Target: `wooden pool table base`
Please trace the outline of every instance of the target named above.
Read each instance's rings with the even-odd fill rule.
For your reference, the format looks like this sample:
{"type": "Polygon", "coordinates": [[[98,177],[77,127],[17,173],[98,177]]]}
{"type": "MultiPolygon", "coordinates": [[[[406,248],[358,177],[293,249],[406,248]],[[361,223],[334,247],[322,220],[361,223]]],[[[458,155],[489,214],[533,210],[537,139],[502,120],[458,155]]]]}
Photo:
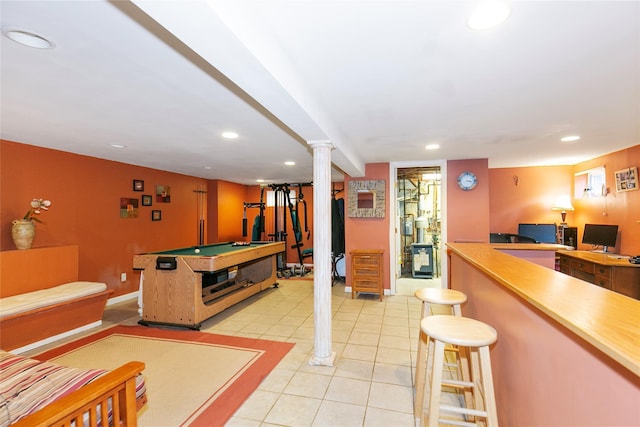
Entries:
{"type": "MultiPolygon", "coordinates": [[[[208,314],[203,314],[204,316],[208,316],[198,323],[190,324],[167,322],[161,321],[145,320],[144,318],[138,322],[140,325],[147,326],[154,326],[174,328],[181,328],[199,331],[202,326],[202,322],[210,318],[223,311],[227,308],[271,287],[272,286],[256,286],[254,284],[247,286],[242,286],[246,289],[236,290],[221,297],[220,303],[224,302],[224,304],[215,306],[208,314]],[[247,292],[250,288],[251,292],[247,292]],[[240,292],[244,290],[245,292],[240,292]]],[[[277,282],[272,285],[273,289],[279,287],[277,282]]]]}
{"type": "Polygon", "coordinates": [[[248,250],[245,255],[234,253],[229,258],[233,262],[224,262],[224,256],[217,256],[205,263],[202,258],[175,256],[175,269],[157,269],[156,260],[159,254],[144,254],[134,256],[134,268],[143,270],[142,303],[142,318],[138,323],[147,326],[156,326],[178,327],[199,330],[203,322],[230,307],[270,287],[277,287],[277,255],[284,246],[275,244],[262,246],[253,252],[248,250]],[[211,263],[210,267],[200,270],[206,263],[211,263]],[[232,264],[238,261],[244,261],[238,264],[232,264]]]}

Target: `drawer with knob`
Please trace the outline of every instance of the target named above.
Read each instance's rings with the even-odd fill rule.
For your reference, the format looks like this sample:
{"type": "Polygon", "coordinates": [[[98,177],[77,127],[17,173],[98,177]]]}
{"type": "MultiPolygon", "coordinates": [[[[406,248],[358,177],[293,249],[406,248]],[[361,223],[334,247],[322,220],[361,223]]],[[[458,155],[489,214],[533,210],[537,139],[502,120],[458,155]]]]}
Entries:
{"type": "Polygon", "coordinates": [[[355,250],[350,252],[351,256],[352,272],[351,278],[352,286],[352,298],[354,298],[356,292],[371,293],[375,293],[379,294],[380,301],[382,301],[383,291],[383,261],[382,256],[384,252],[381,250],[355,250]]]}

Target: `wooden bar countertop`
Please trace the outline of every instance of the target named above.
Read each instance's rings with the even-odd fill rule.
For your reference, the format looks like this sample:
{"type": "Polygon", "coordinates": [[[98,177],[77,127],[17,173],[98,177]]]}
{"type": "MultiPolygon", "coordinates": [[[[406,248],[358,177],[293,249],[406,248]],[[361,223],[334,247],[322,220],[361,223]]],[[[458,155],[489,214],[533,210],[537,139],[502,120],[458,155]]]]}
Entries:
{"type": "Polygon", "coordinates": [[[568,246],[559,244],[537,243],[490,243],[491,247],[496,249],[507,250],[522,250],[545,251],[553,251],[564,250],[569,251],[573,249],[571,246],[568,246]]]}
{"type": "Polygon", "coordinates": [[[625,296],[504,253],[496,249],[494,245],[483,243],[447,243],[451,251],[561,324],[640,377],[640,301],[625,296]]]}

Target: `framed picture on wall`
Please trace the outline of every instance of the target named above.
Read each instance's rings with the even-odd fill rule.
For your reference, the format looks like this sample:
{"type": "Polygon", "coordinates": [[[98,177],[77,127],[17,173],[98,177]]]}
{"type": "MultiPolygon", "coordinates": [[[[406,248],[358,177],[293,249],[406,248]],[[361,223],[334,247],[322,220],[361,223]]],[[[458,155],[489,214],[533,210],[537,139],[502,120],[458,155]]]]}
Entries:
{"type": "Polygon", "coordinates": [[[138,180],[134,179],[133,182],[133,191],[137,191],[140,192],[144,191],[144,181],[142,180],[138,180]]]}
{"type": "Polygon", "coordinates": [[[633,167],[621,170],[615,172],[616,191],[619,192],[638,190],[638,174],[637,167],[633,167]]]}
{"type": "Polygon", "coordinates": [[[355,180],[349,182],[347,197],[347,213],[349,217],[360,218],[384,218],[385,212],[385,180],[355,180]]]}
{"type": "Polygon", "coordinates": [[[152,210],[152,221],[161,221],[162,217],[162,214],[161,210],[152,210]]]}
{"type": "Polygon", "coordinates": [[[152,201],[153,199],[151,195],[142,195],[142,206],[152,206],[152,201]]]}
{"type": "Polygon", "coordinates": [[[120,218],[138,218],[138,199],[136,198],[120,197],[120,218]]]}
{"type": "Polygon", "coordinates": [[[171,199],[170,192],[170,186],[166,185],[156,185],[156,202],[161,203],[170,203],[171,199]]]}

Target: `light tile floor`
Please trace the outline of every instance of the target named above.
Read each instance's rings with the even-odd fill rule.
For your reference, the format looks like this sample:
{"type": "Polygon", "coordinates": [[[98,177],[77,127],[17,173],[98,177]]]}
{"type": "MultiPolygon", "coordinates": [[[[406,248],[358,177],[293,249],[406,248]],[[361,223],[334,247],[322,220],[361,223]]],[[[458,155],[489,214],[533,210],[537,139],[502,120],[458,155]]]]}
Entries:
{"type": "MultiPolygon", "coordinates": [[[[421,305],[410,290],[404,295],[385,296],[382,302],[374,294],[358,294],[354,300],[345,290],[345,284],[338,281],[332,288],[332,351],[337,352],[334,367],[308,365],[314,348],[313,279],[281,279],[278,288],[271,288],[240,303],[204,322],[201,331],[207,332],[297,343],[292,349],[233,416],[227,426],[393,426],[398,427],[415,425],[413,414],[413,381],[421,305]]],[[[106,308],[102,328],[118,324],[135,324],[139,320],[136,301],[127,301],[106,308]]],[[[62,343],[59,341],[28,353],[35,354],[62,343]]],[[[76,335],[66,340],[74,340],[80,336],[76,335]]]]}
{"type": "Polygon", "coordinates": [[[296,342],[295,346],[230,420],[228,426],[267,426],[272,425],[307,426],[414,426],[413,407],[413,367],[415,363],[421,303],[412,296],[403,295],[387,296],[380,302],[377,295],[359,294],[354,300],[345,291],[344,284],[338,282],[332,289],[332,350],[337,353],[334,367],[312,366],[308,364],[313,352],[314,327],[313,310],[313,280],[280,280],[279,288],[271,289],[205,322],[202,331],[282,341],[296,342]]]}

